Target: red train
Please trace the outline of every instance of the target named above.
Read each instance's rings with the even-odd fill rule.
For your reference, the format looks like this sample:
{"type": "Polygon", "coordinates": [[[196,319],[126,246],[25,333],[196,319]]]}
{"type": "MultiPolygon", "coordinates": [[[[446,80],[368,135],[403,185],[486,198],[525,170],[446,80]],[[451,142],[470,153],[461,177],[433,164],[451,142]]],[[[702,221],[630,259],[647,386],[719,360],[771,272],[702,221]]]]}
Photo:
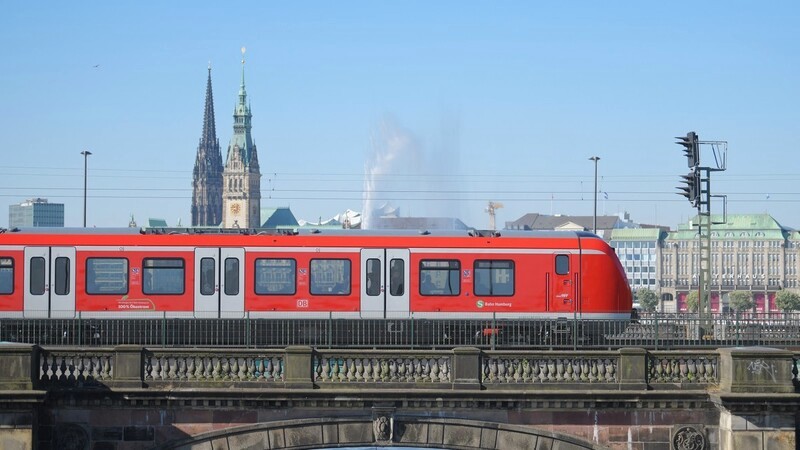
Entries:
{"type": "Polygon", "coordinates": [[[269,317],[300,318],[322,317],[349,318],[458,317],[627,319],[631,316],[632,298],[623,270],[614,252],[601,238],[586,232],[479,232],[415,233],[336,230],[285,232],[172,231],[164,230],[32,229],[0,232],[0,317],[50,318],[61,317],[195,317],[202,318],[269,317]]]}

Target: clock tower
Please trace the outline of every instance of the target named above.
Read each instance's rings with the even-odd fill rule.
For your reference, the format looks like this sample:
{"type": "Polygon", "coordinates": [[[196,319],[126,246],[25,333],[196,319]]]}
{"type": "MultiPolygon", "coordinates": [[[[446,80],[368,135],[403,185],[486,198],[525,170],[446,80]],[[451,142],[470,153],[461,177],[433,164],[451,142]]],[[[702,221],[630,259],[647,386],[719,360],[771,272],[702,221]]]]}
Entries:
{"type": "Polygon", "coordinates": [[[257,150],[251,135],[251,114],[245,89],[244,66],[244,46],[242,52],[242,79],[238,97],[238,102],[234,111],[234,132],[228,147],[227,157],[223,173],[223,217],[222,228],[257,228],[261,226],[260,219],[260,172],[257,155],[257,150]]]}

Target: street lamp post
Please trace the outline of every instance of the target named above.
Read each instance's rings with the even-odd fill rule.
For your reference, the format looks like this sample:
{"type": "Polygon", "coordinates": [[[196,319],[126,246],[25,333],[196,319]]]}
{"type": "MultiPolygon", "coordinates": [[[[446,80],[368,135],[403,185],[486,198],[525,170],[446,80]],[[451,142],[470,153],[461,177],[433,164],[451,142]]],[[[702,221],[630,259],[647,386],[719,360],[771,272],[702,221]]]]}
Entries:
{"type": "Polygon", "coordinates": [[[597,191],[598,193],[597,179],[598,161],[601,159],[597,156],[593,156],[588,159],[594,161],[594,166],[595,170],[594,175],[594,200],[593,221],[593,232],[597,235],[597,191]]]}
{"type": "Polygon", "coordinates": [[[92,154],[90,151],[86,150],[81,152],[84,157],[84,178],[83,213],[83,227],[86,228],[87,218],[86,212],[87,210],[87,176],[88,160],[88,156],[92,154]]]}

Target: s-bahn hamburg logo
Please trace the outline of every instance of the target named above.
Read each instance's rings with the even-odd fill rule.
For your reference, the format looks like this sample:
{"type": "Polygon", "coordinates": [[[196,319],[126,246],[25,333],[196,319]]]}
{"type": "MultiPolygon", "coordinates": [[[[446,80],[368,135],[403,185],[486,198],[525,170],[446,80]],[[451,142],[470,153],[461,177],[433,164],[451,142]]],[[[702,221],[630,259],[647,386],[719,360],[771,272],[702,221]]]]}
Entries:
{"type": "Polygon", "coordinates": [[[478,300],[476,303],[477,308],[483,308],[484,306],[484,301],[482,300],[478,300]]]}

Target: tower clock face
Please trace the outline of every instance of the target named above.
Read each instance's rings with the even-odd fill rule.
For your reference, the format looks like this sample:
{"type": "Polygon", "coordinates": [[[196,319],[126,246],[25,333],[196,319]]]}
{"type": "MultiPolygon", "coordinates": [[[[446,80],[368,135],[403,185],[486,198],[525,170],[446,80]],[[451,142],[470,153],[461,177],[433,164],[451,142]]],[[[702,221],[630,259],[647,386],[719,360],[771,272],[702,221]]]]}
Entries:
{"type": "Polygon", "coordinates": [[[238,203],[234,203],[230,205],[230,211],[232,215],[239,215],[241,211],[241,205],[238,203]]]}

